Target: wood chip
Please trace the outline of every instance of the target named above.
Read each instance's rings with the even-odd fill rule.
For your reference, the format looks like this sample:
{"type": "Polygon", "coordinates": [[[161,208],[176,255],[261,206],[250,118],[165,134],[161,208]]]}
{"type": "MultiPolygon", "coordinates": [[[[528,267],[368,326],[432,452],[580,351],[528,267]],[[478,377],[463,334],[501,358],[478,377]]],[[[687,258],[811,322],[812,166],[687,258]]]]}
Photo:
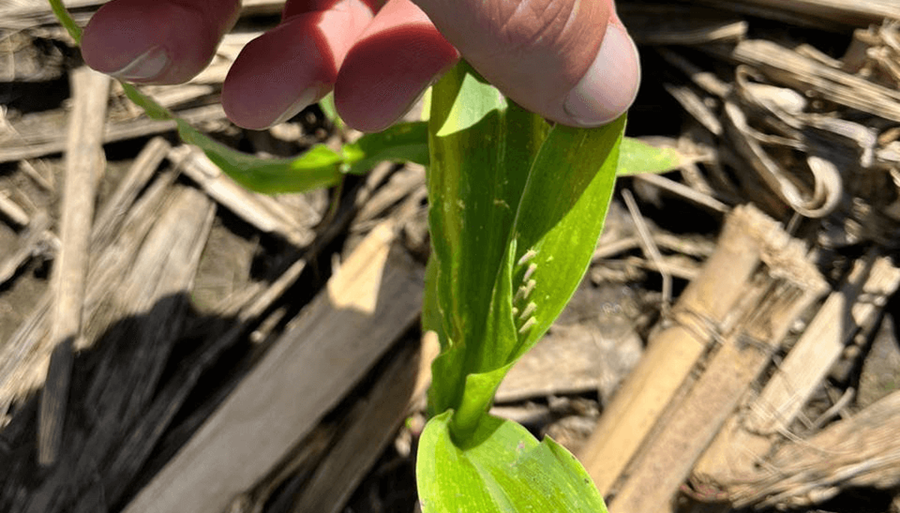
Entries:
{"type": "Polygon", "coordinates": [[[664,83],[663,86],[668,93],[692,116],[705,128],[713,134],[717,136],[721,136],[723,131],[721,123],[715,113],[707,104],[701,96],[692,88],[686,85],[678,85],[671,83],[664,83]]]}
{"type": "Polygon", "coordinates": [[[394,235],[394,227],[382,224],[370,234],[329,282],[327,289],[305,308],[302,314],[197,433],[127,507],[124,511],[219,512],[236,496],[262,478],[292,446],[314,427],[322,417],[357,381],[384,351],[418,316],[422,298],[423,272],[406,258],[390,251],[394,235]]]}
{"type": "Polygon", "coordinates": [[[704,3],[713,5],[719,9],[730,10],[770,18],[790,23],[813,24],[830,28],[852,26],[866,27],[871,24],[879,24],[885,18],[900,19],[900,6],[893,0],[700,0],[704,3]]]}
{"type": "MultiPolygon", "coordinates": [[[[36,122],[36,129],[21,133],[14,143],[0,144],[0,163],[45,156],[62,152],[65,147],[65,139],[51,120],[45,122],[36,122]]],[[[175,130],[176,126],[175,121],[141,119],[108,123],[103,133],[103,142],[107,143],[149,136],[175,130]]],[[[194,124],[225,119],[225,114],[220,105],[210,105],[176,113],[190,123],[194,124]]]]}
{"type": "Polygon", "coordinates": [[[638,44],[655,45],[697,45],[716,42],[733,42],[744,38],[748,28],[747,22],[725,11],[668,3],[648,3],[634,4],[624,3],[618,7],[617,12],[638,44]]]}
{"type": "MultiPolygon", "coordinates": [[[[91,264],[85,303],[85,336],[79,349],[84,349],[116,319],[109,317],[100,307],[118,287],[127,267],[134,258],[135,253],[158,217],[159,212],[165,209],[170,186],[174,179],[173,173],[166,173],[151,184],[134,206],[129,209],[115,240],[105,247],[93,247],[91,264]]],[[[0,411],[5,411],[9,405],[33,394],[43,383],[46,378],[48,360],[54,343],[50,336],[50,309],[52,294],[48,293],[38,303],[27,319],[0,350],[0,411]]],[[[95,235],[103,230],[103,226],[95,225],[95,235]]]]}
{"type": "Polygon", "coordinates": [[[717,342],[732,309],[745,294],[745,290],[769,246],[784,236],[779,226],[754,208],[743,206],[734,209],[727,219],[715,253],[707,260],[702,274],[688,285],[673,308],[672,315],[676,322],[667,325],[650,339],[646,352],[634,371],[630,374],[605,410],[595,431],[579,456],[602,494],[608,494],[644,441],[651,429],[692,371],[700,358],[717,342]]]}
{"type": "Polygon", "coordinates": [[[110,78],[85,67],[72,71],[72,86],[75,106],[70,117],[66,153],[66,164],[60,227],[61,246],[54,265],[51,283],[54,293],[51,335],[54,345],[44,389],[42,393],[38,437],[38,462],[43,465],[50,465],[55,462],[62,439],[73,357],[73,346],[81,335],[84,300],[89,258],[91,228],[99,174],[104,164],[101,139],[105,122],[110,83],[110,78]]]}
{"type": "Polygon", "coordinates": [[[725,128],[730,140],[734,143],[735,148],[757,174],[760,179],[784,202],[798,213],[808,218],[821,218],[832,212],[837,206],[843,194],[842,178],[835,166],[823,158],[811,155],[807,159],[808,168],[813,179],[812,190],[804,190],[799,187],[792,175],[764,149],[760,141],[766,137],[749,126],[746,115],[737,104],[727,100],[725,104],[725,128]]]}
{"type": "Polygon", "coordinates": [[[143,190],[167,155],[171,147],[164,139],[158,137],[150,140],[142,150],[119,183],[111,197],[99,208],[96,220],[96,227],[92,235],[92,246],[97,247],[105,247],[111,242],[121,226],[129,209],[142,190],[143,190]]]}
{"type": "MultiPolygon", "coordinates": [[[[198,190],[179,186],[169,196],[168,207],[140,242],[133,256],[120,269],[121,276],[118,286],[109,291],[102,313],[113,317],[117,321],[93,339],[95,356],[90,375],[76,404],[91,412],[94,422],[81,432],[68,437],[64,458],[32,493],[25,513],[58,511],[64,504],[76,511],[89,511],[97,494],[89,492],[100,484],[104,469],[96,464],[106,460],[117,449],[126,431],[144,412],[154,395],[173,346],[181,335],[182,325],[188,311],[188,294],[215,214],[215,205],[198,190]]],[[[135,469],[133,460],[123,466],[116,461],[115,469],[127,476],[135,469]]],[[[103,494],[115,490],[97,491],[103,494]]]]}
{"type": "Polygon", "coordinates": [[[686,75],[698,86],[708,93],[720,98],[727,96],[733,87],[719,78],[714,73],[707,71],[689,60],[679,53],[670,48],[660,47],[655,50],[671,65],[678,69],[686,75]]]}
{"type": "Polygon", "coordinates": [[[426,336],[423,340],[421,351],[414,351],[411,346],[393,360],[378,382],[369,392],[364,405],[325,459],[316,469],[311,481],[306,485],[292,508],[293,513],[319,512],[324,513],[341,513],[347,501],[396,433],[411,405],[424,393],[430,378],[430,364],[440,351],[436,337],[426,336]]]}
{"type": "Polygon", "coordinates": [[[362,207],[355,222],[355,226],[363,226],[371,222],[419,188],[425,185],[425,167],[418,165],[410,164],[405,166],[403,170],[394,173],[386,184],[377,190],[373,196],[362,207]]]}
{"type": "Polygon", "coordinates": [[[627,476],[617,489],[609,505],[610,509],[625,513],[669,510],[673,499],[696,461],[754,381],[759,377],[797,317],[824,293],[827,284],[807,258],[804,245],[799,241],[787,239],[784,233],[771,233],[762,255],[763,267],[743,289],[742,296],[731,313],[734,323],[722,332],[721,346],[713,352],[706,367],[695,383],[688,385],[683,396],[669,405],[656,430],[644,443],[640,453],[625,471],[627,476]]]}
{"type": "Polygon", "coordinates": [[[900,122],[900,91],[890,89],[838,69],[832,68],[773,42],[765,40],[748,40],[740,42],[732,51],[723,52],[712,46],[708,47],[714,53],[754,67],[774,82],[786,85],[807,94],[820,97],[844,106],[895,122],[900,122]]]}
{"type": "Polygon", "coordinates": [[[10,199],[7,193],[3,191],[0,191],[0,218],[4,218],[16,228],[21,228],[27,226],[29,223],[29,216],[17,203],[10,199]]]}
{"type": "Polygon", "coordinates": [[[893,266],[887,258],[872,258],[866,257],[856,262],[850,275],[841,288],[831,294],[756,399],[731,419],[719,434],[694,469],[695,481],[709,483],[733,483],[755,476],[763,457],[772,449],[777,440],[789,433],[791,424],[811,397],[860,327],[871,323],[900,284],[900,269],[893,266]],[[845,322],[834,322],[839,318],[844,318],[845,322]]]}
{"type": "Polygon", "coordinates": [[[664,190],[688,201],[702,208],[718,214],[725,214],[731,210],[730,206],[709,195],[668,178],[662,175],[648,174],[635,175],[635,180],[649,184],[664,190]]]}
{"type": "Polygon", "coordinates": [[[779,449],[757,479],[735,483],[727,489],[735,508],[742,508],[752,504],[762,508],[775,506],[786,509],[805,508],[833,497],[846,487],[893,489],[900,485],[900,437],[896,436],[900,428],[900,392],[894,392],[849,419],[836,423],[810,439],[788,444],[779,449]]]}
{"type": "Polygon", "coordinates": [[[312,227],[319,219],[297,219],[283,206],[270,196],[254,193],[239,185],[226,175],[199,150],[186,146],[182,146],[171,150],[169,158],[178,163],[182,172],[193,180],[216,201],[230,210],[242,219],[262,232],[278,237],[294,245],[298,248],[307,246],[315,237],[312,227]]]}
{"type": "Polygon", "coordinates": [[[33,217],[28,227],[20,238],[18,246],[6,257],[0,261],[0,286],[3,286],[14,277],[17,272],[34,256],[42,252],[41,247],[47,245],[49,240],[55,240],[53,234],[47,231],[50,226],[49,216],[45,213],[40,213],[33,217]]]}

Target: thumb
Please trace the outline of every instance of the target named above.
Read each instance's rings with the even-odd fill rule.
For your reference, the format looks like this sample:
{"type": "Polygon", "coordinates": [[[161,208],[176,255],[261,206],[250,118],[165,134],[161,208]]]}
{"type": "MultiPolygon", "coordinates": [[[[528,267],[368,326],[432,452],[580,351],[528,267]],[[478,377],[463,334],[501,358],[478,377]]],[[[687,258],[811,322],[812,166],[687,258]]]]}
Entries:
{"type": "Polygon", "coordinates": [[[636,96],[640,80],[640,66],[636,47],[616,14],[612,0],[414,0],[443,34],[475,69],[517,103],[550,119],[567,125],[597,126],[610,122],[626,111],[636,96]]]}

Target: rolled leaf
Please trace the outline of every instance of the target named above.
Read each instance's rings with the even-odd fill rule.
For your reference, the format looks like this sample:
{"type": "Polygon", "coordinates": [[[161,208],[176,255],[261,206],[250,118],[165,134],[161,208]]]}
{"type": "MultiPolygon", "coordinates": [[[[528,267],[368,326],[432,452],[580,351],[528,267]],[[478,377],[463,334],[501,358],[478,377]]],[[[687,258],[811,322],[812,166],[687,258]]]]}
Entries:
{"type": "Polygon", "coordinates": [[[436,314],[427,318],[442,335],[442,354],[434,361],[430,405],[432,415],[455,409],[453,428],[460,436],[472,430],[489,406],[495,391],[509,367],[542,336],[570,298],[584,274],[600,234],[614,185],[624,117],[606,126],[589,130],[558,126],[550,129],[539,117],[509,103],[465,65],[459,66],[434,87],[432,98],[431,161],[428,177],[432,242],[432,283],[427,290],[436,297],[426,299],[436,314]]]}

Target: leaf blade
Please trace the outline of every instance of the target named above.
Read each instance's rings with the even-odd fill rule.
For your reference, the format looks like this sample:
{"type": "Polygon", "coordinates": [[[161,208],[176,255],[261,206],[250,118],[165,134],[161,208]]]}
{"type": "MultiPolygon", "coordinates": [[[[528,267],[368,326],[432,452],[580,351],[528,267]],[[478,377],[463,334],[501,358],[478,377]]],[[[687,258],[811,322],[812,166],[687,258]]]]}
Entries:
{"type": "Polygon", "coordinates": [[[436,361],[434,371],[443,377],[434,380],[429,392],[430,406],[434,414],[459,406],[465,386],[466,368],[478,368],[478,363],[467,360],[480,357],[480,351],[467,351],[465,347],[483,339],[493,293],[491,288],[504,261],[510,231],[529,165],[546,129],[546,124],[538,118],[506,102],[496,89],[484,82],[464,62],[447,74],[432,90],[432,111],[429,122],[430,165],[428,174],[429,222],[436,272],[436,295],[445,335],[442,339],[442,353],[436,361]]]}
{"type": "Polygon", "coordinates": [[[179,134],[184,141],[199,147],[222,171],[247,189],[267,194],[293,192],[302,192],[316,188],[336,185],[341,179],[340,165],[344,162],[340,155],[323,145],[317,146],[298,157],[293,159],[263,159],[237,151],[218,142],[201,133],[182,120],[177,119],[179,134]]]}
{"type": "Polygon", "coordinates": [[[646,143],[638,139],[624,137],[621,143],[617,176],[630,176],[647,173],[663,173],[677,168],[682,165],[683,159],[682,154],[673,148],[659,148],[646,143]]]}
{"type": "MultiPolygon", "coordinates": [[[[509,368],[540,339],[568,302],[585,273],[601,232],[615,183],[618,150],[625,124],[624,116],[605,127],[589,130],[557,126],[552,129],[539,150],[530,169],[513,225],[504,265],[498,273],[492,291],[493,295],[484,338],[467,341],[466,358],[449,354],[461,368],[441,371],[462,375],[460,397],[452,406],[457,410],[453,422],[454,432],[462,436],[471,432],[478,420],[488,409],[496,390],[509,368]]],[[[442,366],[449,366],[449,362],[441,362],[442,366]]]]}
{"type": "Polygon", "coordinates": [[[531,291],[513,305],[521,312],[533,304],[534,313],[528,319],[519,319],[522,324],[534,318],[532,326],[519,345],[507,357],[516,360],[542,336],[561,312],[582,279],[602,230],[615,182],[621,141],[625,125],[625,115],[606,126],[589,130],[558,126],[549,135],[535,161],[518,211],[514,229],[517,268],[513,275],[515,293],[522,287],[531,291]]]}
{"type": "Polygon", "coordinates": [[[52,11],[61,24],[79,46],[81,43],[83,30],[75,21],[61,0],[48,0],[52,11]]]}
{"type": "Polygon", "coordinates": [[[566,450],[547,437],[540,443],[523,427],[514,422],[490,416],[484,417],[467,443],[456,443],[450,428],[451,411],[430,420],[422,434],[417,455],[417,481],[423,513],[446,513],[464,511],[477,511],[481,513],[507,513],[525,511],[607,513],[602,498],[581,464],[566,450]]]}
{"type": "Polygon", "coordinates": [[[345,160],[350,166],[347,172],[351,174],[363,174],[380,162],[387,161],[396,161],[409,162],[425,165],[429,165],[428,131],[427,122],[410,122],[397,124],[381,132],[365,134],[353,143],[343,145],[341,152],[345,160]]]}

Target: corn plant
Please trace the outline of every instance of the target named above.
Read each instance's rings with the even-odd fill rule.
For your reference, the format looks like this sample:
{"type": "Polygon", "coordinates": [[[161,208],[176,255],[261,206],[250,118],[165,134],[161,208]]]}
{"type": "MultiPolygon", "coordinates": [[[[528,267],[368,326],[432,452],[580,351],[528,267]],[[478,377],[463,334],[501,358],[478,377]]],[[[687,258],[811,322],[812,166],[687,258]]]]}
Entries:
{"type": "Polygon", "coordinates": [[[511,366],[540,339],[568,302],[582,278],[597,243],[614,186],[625,117],[592,131],[552,125],[507,100],[463,63],[450,72],[433,89],[429,127],[430,166],[428,174],[429,214],[432,252],[427,271],[423,326],[438,333],[442,351],[434,362],[429,399],[430,418],[420,440],[416,472],[422,512],[605,511],[603,501],[584,469],[570,453],[549,438],[539,443],[523,426],[488,414],[496,389],[511,366]]]}
{"type": "MultiPolygon", "coordinates": [[[[566,449],[547,437],[540,442],[521,425],[488,414],[495,392],[506,373],[544,334],[568,302],[585,273],[603,226],[617,175],[664,171],[678,166],[679,156],[624,137],[625,116],[599,129],[579,129],[550,124],[509,101],[462,61],[432,88],[427,122],[403,123],[377,134],[367,134],[336,152],[321,144],[292,159],[262,159],[235,151],[207,137],[127,84],[122,84],[127,95],[153,119],[175,119],[182,140],[200,147],[228,176],[253,191],[268,193],[299,192],[338,184],[344,174],[363,174],[378,161],[411,161],[427,165],[429,218],[432,252],[427,268],[422,327],[437,332],[442,350],[432,365],[432,382],[428,397],[429,418],[418,445],[416,476],[423,513],[476,512],[606,512],[603,501],[583,467],[566,449]]],[[[49,0],[55,13],[77,42],[82,34],[59,0],[49,0]]]]}

